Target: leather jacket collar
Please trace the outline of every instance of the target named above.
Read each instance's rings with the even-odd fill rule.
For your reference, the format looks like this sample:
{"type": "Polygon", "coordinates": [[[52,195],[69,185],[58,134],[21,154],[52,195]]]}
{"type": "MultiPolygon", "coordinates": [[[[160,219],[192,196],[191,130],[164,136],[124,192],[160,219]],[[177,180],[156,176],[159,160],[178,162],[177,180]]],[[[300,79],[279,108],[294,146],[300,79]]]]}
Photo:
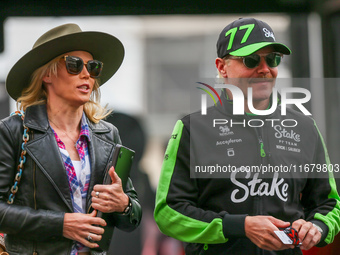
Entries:
{"type": "MultiPolygon", "coordinates": [[[[42,132],[47,132],[49,125],[46,107],[46,105],[33,105],[35,106],[28,107],[25,114],[24,123],[28,128],[38,130],[42,132]]],[[[89,127],[93,132],[98,133],[103,133],[110,132],[110,129],[106,126],[100,122],[98,123],[94,123],[90,121],[88,121],[89,127]]]]}
{"type": "MultiPolygon", "coordinates": [[[[27,152],[39,167],[58,192],[60,196],[71,212],[73,210],[67,177],[64,171],[64,164],[59,151],[53,132],[49,126],[47,114],[46,105],[35,105],[27,108],[24,120],[24,124],[31,130],[34,130],[32,139],[26,144],[26,148],[27,152]]],[[[89,134],[91,142],[89,144],[89,150],[91,161],[91,167],[92,171],[90,183],[90,191],[96,183],[101,183],[102,179],[101,172],[105,170],[109,159],[113,152],[115,145],[114,143],[109,142],[107,136],[111,137],[110,133],[112,130],[102,122],[94,123],[88,120],[89,128],[89,134]],[[97,171],[99,168],[102,171],[97,171]]],[[[89,192],[87,199],[87,207],[89,206],[91,197],[89,192]]]]}

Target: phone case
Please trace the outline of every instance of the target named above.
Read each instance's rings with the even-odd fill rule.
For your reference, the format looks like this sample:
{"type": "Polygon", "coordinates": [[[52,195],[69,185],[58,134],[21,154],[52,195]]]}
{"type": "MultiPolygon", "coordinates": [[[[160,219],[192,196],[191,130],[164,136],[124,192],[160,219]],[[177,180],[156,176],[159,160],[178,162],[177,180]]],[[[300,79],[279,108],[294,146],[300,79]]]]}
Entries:
{"type": "MultiPolygon", "coordinates": [[[[122,182],[122,186],[124,191],[126,190],[126,186],[132,165],[135,153],[136,152],[122,145],[117,144],[110,163],[104,177],[103,184],[107,185],[113,183],[109,174],[109,170],[113,165],[116,172],[120,178],[122,182]]],[[[107,226],[103,227],[105,232],[104,233],[101,240],[97,242],[99,245],[100,249],[105,250],[103,251],[108,251],[111,241],[114,229],[115,224],[109,214],[103,213],[98,210],[97,217],[103,218],[107,222],[107,226]]]]}

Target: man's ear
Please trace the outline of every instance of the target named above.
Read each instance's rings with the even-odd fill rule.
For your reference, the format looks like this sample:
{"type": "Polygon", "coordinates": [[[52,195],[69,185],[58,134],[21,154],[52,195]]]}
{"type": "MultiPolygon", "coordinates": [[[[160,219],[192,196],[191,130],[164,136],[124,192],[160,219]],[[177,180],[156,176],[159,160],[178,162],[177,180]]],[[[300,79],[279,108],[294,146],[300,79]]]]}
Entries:
{"type": "Polygon", "coordinates": [[[227,65],[226,61],[221,58],[216,58],[215,63],[217,69],[220,74],[223,78],[227,78],[227,73],[225,67],[227,65]]]}

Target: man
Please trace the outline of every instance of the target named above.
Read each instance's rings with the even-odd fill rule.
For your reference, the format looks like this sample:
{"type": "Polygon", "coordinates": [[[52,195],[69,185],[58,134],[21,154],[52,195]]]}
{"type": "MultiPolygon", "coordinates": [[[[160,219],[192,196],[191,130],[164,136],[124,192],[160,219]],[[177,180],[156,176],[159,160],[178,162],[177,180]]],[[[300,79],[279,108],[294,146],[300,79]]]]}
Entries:
{"type": "Polygon", "coordinates": [[[301,249],[307,250],[316,245],[323,246],[332,242],[340,227],[340,212],[339,199],[334,179],[327,169],[330,164],[326,148],[313,119],[299,112],[287,108],[286,116],[282,116],[280,107],[265,116],[256,116],[254,112],[270,110],[279,99],[272,92],[278,72],[278,67],[283,54],[290,55],[290,50],[285,45],[275,42],[275,35],[267,23],[251,18],[243,18],[235,21],[225,27],[218,38],[216,68],[226,84],[232,84],[235,89],[228,85],[228,89],[222,90],[221,103],[207,109],[207,114],[203,115],[199,112],[188,115],[177,122],[167,148],[156,197],[155,219],[162,232],[186,243],[186,254],[302,254],[301,249]],[[233,115],[234,92],[237,88],[244,93],[244,115],[233,115]],[[279,237],[287,227],[291,235],[298,232],[293,244],[286,243],[287,236],[279,237]],[[312,175],[305,169],[314,164],[319,167],[326,166],[318,175],[312,175]],[[279,171],[265,172],[263,168],[272,169],[277,166],[279,171]],[[263,171],[248,171],[254,167],[263,171]],[[250,111],[248,95],[252,106],[250,111]],[[247,89],[252,88],[252,95],[247,89]],[[287,120],[293,122],[288,125],[287,120]]]}

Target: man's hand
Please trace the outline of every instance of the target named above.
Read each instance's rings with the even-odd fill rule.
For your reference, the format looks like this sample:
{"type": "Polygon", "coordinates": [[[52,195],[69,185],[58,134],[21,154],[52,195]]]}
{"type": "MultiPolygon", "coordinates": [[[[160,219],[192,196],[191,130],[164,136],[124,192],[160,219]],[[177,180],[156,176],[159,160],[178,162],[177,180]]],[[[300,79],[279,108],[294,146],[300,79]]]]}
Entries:
{"type": "Polygon", "coordinates": [[[279,238],[278,238],[274,232],[280,229],[277,228],[285,228],[290,226],[290,223],[275,218],[271,216],[247,216],[245,219],[245,232],[247,237],[256,245],[261,249],[270,250],[279,250],[290,249],[294,248],[294,245],[283,244],[279,238]]]}
{"type": "Polygon", "coordinates": [[[311,248],[320,242],[321,238],[321,233],[315,228],[311,222],[307,222],[302,219],[296,220],[298,221],[293,222],[292,227],[296,229],[298,232],[299,239],[302,244],[300,248],[304,250],[307,250],[311,248]]]}
{"type": "Polygon", "coordinates": [[[118,212],[123,212],[126,207],[128,206],[129,202],[129,197],[124,193],[121,180],[115,171],[113,166],[109,171],[110,176],[113,184],[107,185],[95,185],[93,191],[91,192],[92,198],[92,207],[97,210],[105,213],[118,212]]]}

